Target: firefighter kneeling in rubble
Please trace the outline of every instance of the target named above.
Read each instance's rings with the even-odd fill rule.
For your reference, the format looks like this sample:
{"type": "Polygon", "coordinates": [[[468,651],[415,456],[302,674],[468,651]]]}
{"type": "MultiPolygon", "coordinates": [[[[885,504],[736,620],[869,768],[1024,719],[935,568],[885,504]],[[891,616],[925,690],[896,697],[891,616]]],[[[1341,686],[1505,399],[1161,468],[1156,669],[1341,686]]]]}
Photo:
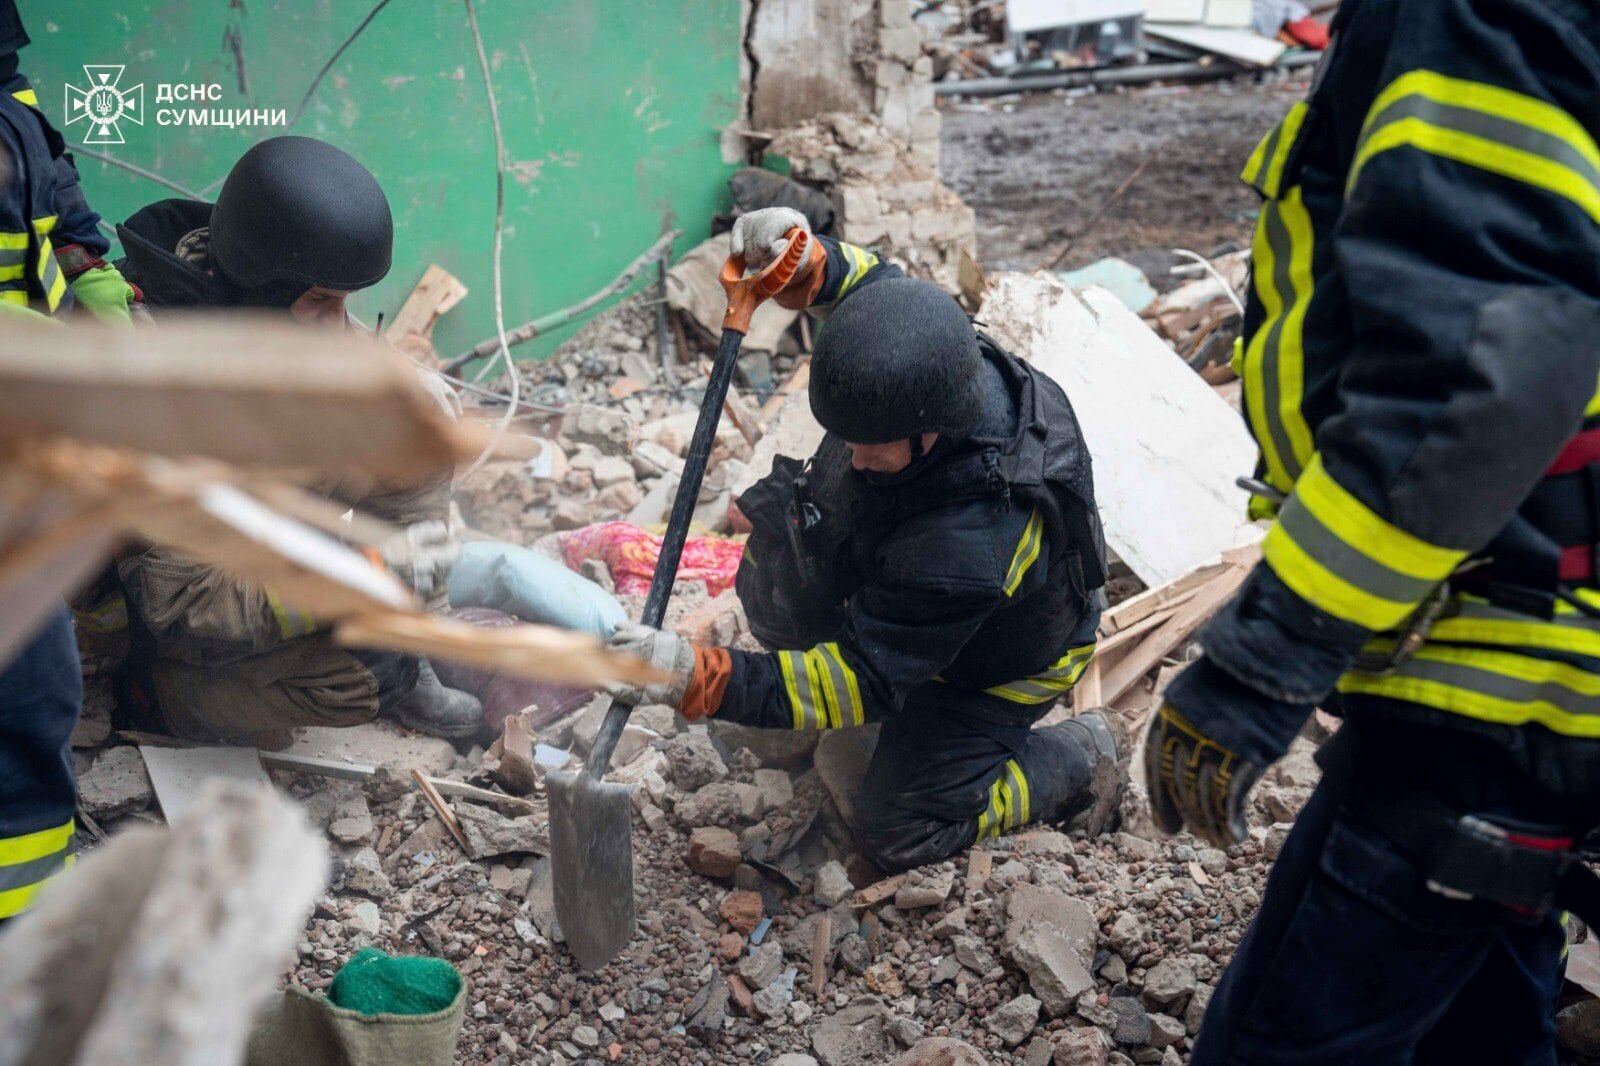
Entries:
{"type": "MultiPolygon", "coordinates": [[[[444,687],[425,658],[338,647],[270,589],[242,582],[163,546],[125,553],[112,573],[79,601],[78,623],[88,651],[129,652],[118,676],[119,717],[130,725],[206,740],[271,744],[293,727],[356,725],[382,713],[418,730],[449,738],[471,738],[483,727],[482,706],[474,696],[444,687]]],[[[147,310],[277,312],[313,327],[346,329],[345,298],[381,280],[390,268],[393,232],[389,203],[371,172],[338,148],[314,139],[286,135],[254,145],[231,170],[215,205],[181,198],[150,204],[117,229],[127,257],[119,264],[147,310]]],[[[448,523],[451,470],[421,482],[389,483],[352,475],[311,487],[335,501],[392,523],[401,530],[383,548],[381,560],[431,608],[445,606],[448,572],[461,548],[448,523]]],[[[432,374],[423,380],[446,403],[449,390],[432,374]]]]}
{"type": "MultiPolygon", "coordinates": [[[[1071,407],[1061,389],[980,334],[951,297],[859,248],[821,237],[779,303],[826,317],[811,364],[809,404],[828,434],[808,464],[785,458],[738,502],[754,527],[736,585],[754,632],[771,653],[694,647],[673,633],[637,626],[619,628],[612,644],[671,672],[671,682],[613,692],[624,701],[673,704],[691,721],[710,715],[743,725],[797,730],[850,728],[881,720],[883,729],[855,807],[856,834],[867,855],[890,870],[933,862],[1028,823],[1068,822],[1098,833],[1119,808],[1125,741],[1098,712],[1045,728],[1032,728],[1079,677],[1093,652],[1105,568],[1088,455],[1071,407]]],[[[739,218],[732,245],[756,267],[782,253],[788,229],[807,224],[793,209],[769,208],[739,218]]]]}

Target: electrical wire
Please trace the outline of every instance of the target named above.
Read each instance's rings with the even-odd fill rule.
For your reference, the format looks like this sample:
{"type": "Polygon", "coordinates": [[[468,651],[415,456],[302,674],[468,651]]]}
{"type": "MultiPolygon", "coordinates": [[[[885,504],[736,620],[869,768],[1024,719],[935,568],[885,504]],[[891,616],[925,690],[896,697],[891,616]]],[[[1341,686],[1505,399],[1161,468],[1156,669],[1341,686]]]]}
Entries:
{"type": "Polygon", "coordinates": [[[320,69],[304,93],[293,115],[285,128],[285,132],[295,126],[304,113],[321,82],[345,52],[384,8],[389,4],[392,0],[380,0],[347,37],[320,69]]]}
{"type": "Polygon", "coordinates": [[[1228,282],[1205,257],[1193,251],[1186,249],[1177,248],[1172,250],[1173,254],[1190,259],[1200,265],[1202,269],[1220,285],[1224,293],[1242,318],[1245,313],[1245,307],[1240,298],[1228,282]]]}
{"type": "Polygon", "coordinates": [[[503,285],[504,189],[506,165],[506,152],[491,73],[473,1],[464,0],[468,21],[478,58],[487,96],[496,152],[496,205],[492,265],[495,326],[500,351],[510,383],[510,395],[506,413],[499,421],[481,453],[461,476],[469,477],[494,453],[519,408],[521,383],[512,358],[504,322],[503,285]]]}

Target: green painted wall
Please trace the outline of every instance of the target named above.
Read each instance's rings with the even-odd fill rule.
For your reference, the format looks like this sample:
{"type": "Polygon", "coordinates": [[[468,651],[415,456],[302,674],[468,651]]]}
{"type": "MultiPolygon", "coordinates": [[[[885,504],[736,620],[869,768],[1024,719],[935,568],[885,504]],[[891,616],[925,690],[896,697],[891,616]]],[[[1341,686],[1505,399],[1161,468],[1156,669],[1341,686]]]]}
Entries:
{"type": "MultiPolygon", "coordinates": [[[[739,0],[478,0],[478,16],[493,74],[509,158],[504,265],[507,328],[575,301],[603,285],[659,235],[664,217],[685,229],[680,251],[706,236],[711,215],[725,203],[729,167],[720,161],[719,130],[739,117],[739,0]]],[[[391,199],[397,222],[395,267],[385,282],[351,301],[355,313],[370,324],[380,309],[392,316],[431,260],[466,282],[471,295],[441,322],[434,340],[446,356],[492,334],[493,139],[482,80],[463,5],[459,0],[392,0],[334,66],[292,132],[323,138],[356,155],[373,171],[391,199]]],[[[277,130],[161,127],[155,124],[155,83],[221,83],[223,100],[198,106],[287,108],[291,116],[319,68],[373,8],[368,0],[19,0],[33,43],[21,60],[53,122],[62,123],[63,83],[84,84],[82,64],[127,64],[122,85],[146,84],[146,125],[124,127],[126,144],[102,150],[197,190],[219,181],[244,148],[277,130]]],[[[109,220],[119,221],[146,202],[175,195],[144,179],[80,155],[80,168],[91,203],[109,220]]],[[[546,351],[571,328],[518,350],[524,355],[546,351]]],[[[73,145],[83,139],[83,123],[64,129],[73,145]]]]}

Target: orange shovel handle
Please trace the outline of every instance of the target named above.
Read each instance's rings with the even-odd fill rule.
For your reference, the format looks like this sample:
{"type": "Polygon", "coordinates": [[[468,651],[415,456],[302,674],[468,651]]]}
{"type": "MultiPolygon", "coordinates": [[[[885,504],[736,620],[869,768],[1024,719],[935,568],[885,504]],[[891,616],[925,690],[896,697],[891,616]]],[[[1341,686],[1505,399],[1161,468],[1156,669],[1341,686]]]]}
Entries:
{"type": "Polygon", "coordinates": [[[808,256],[812,237],[806,230],[796,227],[788,231],[788,245],[783,255],[756,274],[745,278],[746,261],[744,255],[732,255],[725,261],[719,280],[727,295],[727,305],[722,328],[747,334],[755,309],[789,285],[808,256]]]}

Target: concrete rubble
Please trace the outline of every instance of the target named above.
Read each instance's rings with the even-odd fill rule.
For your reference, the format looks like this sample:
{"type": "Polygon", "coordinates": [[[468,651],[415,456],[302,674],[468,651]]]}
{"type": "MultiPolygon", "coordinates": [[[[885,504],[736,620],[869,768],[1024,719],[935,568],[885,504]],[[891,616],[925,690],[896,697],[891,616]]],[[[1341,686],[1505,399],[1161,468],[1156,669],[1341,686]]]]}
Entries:
{"type": "MultiPolygon", "coordinates": [[[[1212,993],[1259,904],[1269,865],[1319,778],[1309,738],[1265,774],[1252,799],[1250,839],[1226,852],[1155,833],[1133,787],[1118,832],[1095,839],[1040,826],[990,841],[892,883],[855,849],[849,825],[878,727],[818,734],[761,733],[718,721],[690,727],[667,707],[639,707],[619,749],[611,778],[633,786],[638,932],[617,959],[596,974],[578,970],[554,915],[543,763],[491,774],[481,747],[460,751],[380,722],[351,730],[307,730],[288,751],[381,771],[359,782],[273,770],[331,842],[335,873],[297,945],[292,979],[318,991],[363,946],[447,958],[471,986],[460,1061],[491,1063],[764,1063],[770,1066],[1118,1066],[1185,1063],[1212,993]],[[491,792],[445,798],[462,839],[410,784],[410,769],[491,792]]],[[[561,411],[516,422],[537,458],[495,458],[457,486],[456,501],[474,535],[505,539],[559,556],[549,534],[616,519],[658,526],[674,493],[704,380],[705,336],[688,329],[664,369],[649,294],[592,319],[547,360],[520,366],[525,398],[561,411]]],[[[776,18],[846,19],[850,48],[877,47],[824,117],[757,110],[795,178],[828,192],[842,239],[874,248],[955,294],[970,295],[975,215],[936,175],[938,124],[919,33],[890,0],[758,2],[747,48],[771,61],[776,18]]],[[[701,499],[704,532],[739,536],[728,502],[780,453],[805,457],[821,435],[800,390],[780,392],[804,360],[798,329],[787,320],[736,381],[736,391],[760,414],[756,441],[724,418],[701,499]]],[[[74,737],[84,811],[104,828],[156,816],[152,786],[138,751],[113,737],[103,678],[91,678],[90,713],[74,737]]],[[[736,596],[679,584],[668,622],[701,642],[756,649],[736,596]]],[[[583,757],[605,707],[595,702],[524,737],[526,751],[583,757]]],[[[1174,343],[1185,342],[1219,295],[1198,290],[1149,316],[1174,343]]],[[[1563,1042],[1600,1058],[1600,1017],[1589,1000],[1563,1011],[1563,1042]]],[[[1129,713],[1145,712],[1187,644],[1156,657],[1153,686],[1130,689],[1129,713]]],[[[766,108],[783,82],[772,67],[757,75],[756,96],[766,108]]],[[[604,585],[612,576],[598,561],[582,572],[604,585]]],[[[641,597],[622,597],[635,618],[641,597]]]]}

